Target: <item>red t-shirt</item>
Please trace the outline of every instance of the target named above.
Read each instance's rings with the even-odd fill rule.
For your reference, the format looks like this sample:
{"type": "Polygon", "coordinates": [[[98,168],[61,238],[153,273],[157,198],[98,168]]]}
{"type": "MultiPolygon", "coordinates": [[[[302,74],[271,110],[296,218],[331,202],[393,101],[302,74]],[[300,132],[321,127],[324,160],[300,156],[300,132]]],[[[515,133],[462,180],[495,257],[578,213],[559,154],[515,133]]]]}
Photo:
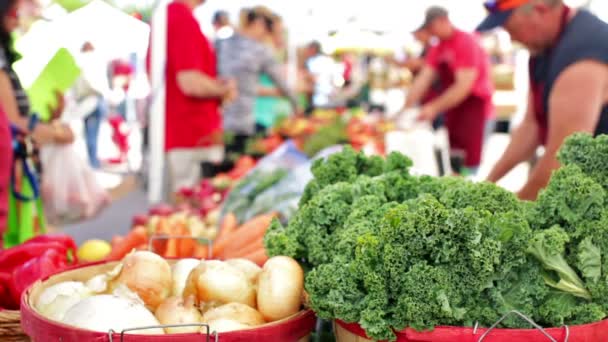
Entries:
{"type": "Polygon", "coordinates": [[[177,148],[189,148],[212,145],[217,142],[217,138],[221,133],[222,124],[219,109],[220,101],[216,99],[203,99],[186,96],[179,88],[177,82],[177,74],[182,71],[191,70],[197,70],[213,78],[217,78],[216,57],[211,45],[202,32],[199,25],[190,8],[180,2],[173,2],[168,7],[166,85],[166,108],[165,149],[169,150],[177,148]]]}
{"type": "Polygon", "coordinates": [[[441,78],[442,86],[446,89],[450,87],[454,82],[456,73],[459,69],[468,68],[473,68],[477,70],[478,74],[471,94],[482,99],[491,99],[494,90],[491,78],[491,70],[489,57],[481,45],[477,35],[457,30],[450,39],[442,41],[430,50],[426,58],[427,63],[438,72],[441,78]]]}

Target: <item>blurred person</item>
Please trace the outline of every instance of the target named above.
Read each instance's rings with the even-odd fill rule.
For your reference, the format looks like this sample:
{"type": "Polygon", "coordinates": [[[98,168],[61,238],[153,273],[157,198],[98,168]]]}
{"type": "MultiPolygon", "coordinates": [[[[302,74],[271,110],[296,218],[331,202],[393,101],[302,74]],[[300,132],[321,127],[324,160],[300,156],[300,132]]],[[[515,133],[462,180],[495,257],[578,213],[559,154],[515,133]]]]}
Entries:
{"type": "Polygon", "coordinates": [[[215,12],[212,19],[212,24],[214,28],[215,34],[215,39],[226,39],[234,34],[234,29],[230,23],[228,12],[222,10],[218,10],[220,11],[215,12]]]}
{"type": "Polygon", "coordinates": [[[110,85],[107,76],[107,65],[99,55],[91,42],[85,42],[81,48],[81,54],[79,60],[81,74],[73,87],[74,96],[84,114],[84,129],[87,152],[90,164],[94,169],[98,169],[102,166],[98,156],[98,146],[99,134],[102,122],[107,115],[108,110],[107,101],[112,97],[110,85]]]}
{"type": "MultiPolygon", "coordinates": [[[[7,227],[8,204],[10,185],[10,177],[13,165],[13,140],[11,132],[11,125],[25,135],[32,137],[37,144],[57,143],[68,143],[72,141],[71,131],[64,125],[53,126],[39,122],[37,116],[30,114],[30,105],[29,100],[13,68],[13,63],[20,58],[14,49],[13,32],[19,27],[20,0],[8,0],[0,2],[0,246],[7,227]]],[[[58,96],[59,105],[61,105],[60,96],[58,96]]]]}
{"type": "Polygon", "coordinates": [[[509,32],[512,39],[526,46],[532,55],[529,63],[531,84],[528,106],[524,120],[512,134],[511,141],[505,152],[488,176],[489,181],[496,182],[521,162],[529,160],[540,146],[544,146],[545,152],[533,168],[526,183],[518,194],[521,199],[532,200],[536,198],[540,189],[546,186],[553,171],[560,166],[556,156],[565,138],[576,132],[588,132],[596,135],[608,133],[608,24],[584,9],[574,10],[560,0],[505,0],[485,2],[490,15],[479,25],[478,30],[485,31],[501,26],[509,32]]]}
{"type": "Polygon", "coordinates": [[[450,147],[453,154],[464,153],[464,173],[475,173],[480,165],[484,140],[494,114],[492,99],[493,87],[491,80],[489,59],[475,35],[464,32],[456,28],[450,20],[446,9],[439,7],[430,7],[427,11],[423,27],[439,40],[438,44],[430,48],[424,65],[407,96],[405,108],[413,107],[420,103],[438,77],[441,82],[442,91],[437,97],[422,105],[418,119],[424,121],[432,121],[441,113],[445,113],[445,125],[448,132],[450,147]]]}
{"type": "Polygon", "coordinates": [[[223,10],[219,10],[213,14],[212,23],[214,30],[215,34],[214,41],[213,45],[216,52],[216,56],[220,55],[221,46],[224,41],[229,38],[234,34],[234,29],[230,23],[228,12],[223,10]]]}
{"type": "Polygon", "coordinates": [[[171,187],[174,192],[182,188],[194,186],[202,175],[201,164],[220,163],[223,159],[222,132],[222,120],[219,110],[222,101],[228,101],[235,96],[235,86],[230,82],[218,79],[217,75],[216,56],[209,41],[202,31],[193,13],[195,8],[205,3],[205,0],[175,0],[168,5],[167,24],[166,88],[165,121],[165,149],[167,155],[171,187]]]}
{"type": "Polygon", "coordinates": [[[231,141],[226,146],[227,153],[235,153],[240,154],[244,152],[247,140],[256,133],[256,125],[254,113],[254,106],[256,97],[260,92],[258,85],[260,75],[265,74],[271,78],[280,95],[289,99],[293,113],[298,111],[298,102],[294,95],[287,85],[281,71],[281,66],[271,49],[266,44],[269,37],[274,34],[276,16],[265,7],[256,7],[248,10],[244,16],[243,26],[223,44],[219,61],[219,72],[223,77],[236,80],[238,95],[236,99],[224,107],[224,130],[232,135],[231,141]]]}
{"type": "Polygon", "coordinates": [[[306,49],[306,68],[314,84],[313,91],[310,101],[311,108],[308,109],[311,111],[315,108],[323,108],[331,106],[331,99],[335,91],[334,81],[338,75],[335,61],[329,56],[323,53],[319,42],[315,41],[309,43],[306,49]]]}
{"type": "MultiPolygon", "coordinates": [[[[256,122],[256,130],[263,132],[272,127],[281,116],[289,115],[290,102],[281,97],[281,92],[275,85],[271,77],[266,74],[262,74],[259,78],[257,97],[255,101],[254,110],[256,122]]],[[[285,33],[282,19],[279,15],[274,15],[273,21],[273,32],[269,33],[265,40],[266,45],[272,50],[274,55],[281,62],[281,74],[286,75],[286,66],[284,62],[285,42],[285,33]]]]}
{"type": "Polygon", "coordinates": [[[124,94],[121,102],[116,107],[116,111],[121,115],[124,120],[127,120],[127,95],[132,82],[134,78],[135,70],[131,62],[127,59],[122,58],[113,60],[110,64],[110,77],[112,89],[121,93],[124,94]]]}

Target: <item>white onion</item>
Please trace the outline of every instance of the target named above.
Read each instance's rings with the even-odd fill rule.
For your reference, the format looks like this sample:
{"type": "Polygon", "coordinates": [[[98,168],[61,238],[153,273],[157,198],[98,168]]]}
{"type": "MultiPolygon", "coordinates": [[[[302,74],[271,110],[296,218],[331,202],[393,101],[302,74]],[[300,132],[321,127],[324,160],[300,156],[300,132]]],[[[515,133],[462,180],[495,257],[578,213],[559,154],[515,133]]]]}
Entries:
{"type": "MultiPolygon", "coordinates": [[[[185,301],[179,297],[172,297],[162,302],[156,310],[155,315],[159,322],[163,325],[194,324],[201,324],[201,314],[194,305],[194,298],[192,297],[185,301]]],[[[165,328],[166,332],[170,334],[185,333],[195,333],[199,332],[201,327],[197,325],[186,327],[175,327],[165,328]]]]}
{"type": "Polygon", "coordinates": [[[200,264],[200,260],[194,259],[183,259],[174,264],[172,268],[172,296],[182,297],[186,282],[190,273],[194,268],[200,264]]]}
{"type": "Polygon", "coordinates": [[[93,291],[86,286],[82,282],[68,281],[56,284],[45,289],[40,295],[35,304],[35,308],[44,316],[52,320],[61,321],[68,310],[83,299],[93,295],[93,291]]]}
{"type": "MultiPolygon", "coordinates": [[[[158,321],[150,311],[143,305],[118,296],[108,295],[97,295],[82,300],[68,310],[63,318],[62,322],[68,325],[88,330],[106,333],[111,330],[116,332],[120,332],[126,329],[133,328],[159,325],[158,321]]],[[[164,334],[164,330],[160,328],[130,331],[125,333],[129,334],[158,335],[164,334]]]]}
{"type": "Polygon", "coordinates": [[[124,284],[131,290],[138,294],[147,306],[153,310],[170,295],[172,282],[171,272],[171,268],[167,261],[158,255],[147,251],[137,251],[126,256],[122,262],[122,269],[113,284],[113,288],[120,284],[124,284]]]}
{"type": "Polygon", "coordinates": [[[301,306],[304,287],[304,274],[300,265],[293,258],[279,256],[269,259],[265,264],[258,282],[257,302],[259,311],[268,322],[272,322],[286,318],[298,312],[301,306]]]}
{"type": "MultiPolygon", "coordinates": [[[[224,333],[228,332],[235,331],[250,329],[251,327],[232,320],[226,319],[220,319],[212,321],[206,323],[209,327],[209,334],[218,333],[224,333]]],[[[207,332],[205,326],[200,330],[204,333],[207,332]]]]}
{"type": "Polygon", "coordinates": [[[247,259],[231,259],[224,262],[240,270],[245,274],[252,284],[257,284],[259,275],[263,269],[253,262],[247,259]]]}
{"type": "Polygon", "coordinates": [[[200,302],[213,306],[217,304],[237,303],[241,303],[255,308],[256,299],[255,294],[255,289],[253,285],[242,271],[221,261],[211,260],[209,261],[202,261],[189,275],[184,292],[185,298],[193,294],[200,304],[200,302]]]}
{"type": "Polygon", "coordinates": [[[258,326],[265,323],[264,319],[260,313],[256,310],[247,305],[239,303],[229,303],[209,310],[203,315],[202,320],[204,322],[209,322],[224,319],[230,320],[249,326],[258,326]]]}

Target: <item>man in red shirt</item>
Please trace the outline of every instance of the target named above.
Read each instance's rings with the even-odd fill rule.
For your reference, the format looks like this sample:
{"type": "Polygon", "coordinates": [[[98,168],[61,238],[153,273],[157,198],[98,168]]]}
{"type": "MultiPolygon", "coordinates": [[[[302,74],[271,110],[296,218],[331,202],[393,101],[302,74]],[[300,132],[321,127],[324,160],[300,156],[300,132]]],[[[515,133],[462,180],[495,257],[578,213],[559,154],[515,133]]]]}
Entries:
{"type": "Polygon", "coordinates": [[[453,26],[445,9],[438,7],[432,7],[427,10],[424,26],[431,34],[439,39],[439,43],[431,48],[426,58],[425,65],[416,78],[413,85],[408,94],[405,107],[409,108],[419,104],[438,77],[441,82],[441,94],[423,105],[420,112],[419,119],[425,121],[432,121],[441,113],[445,113],[445,124],[448,131],[450,146],[454,152],[464,153],[464,166],[474,173],[480,165],[484,138],[488,122],[493,116],[493,106],[492,102],[493,86],[491,82],[489,58],[481,46],[476,36],[459,30],[453,26]]]}
{"type": "Polygon", "coordinates": [[[166,109],[165,150],[167,151],[171,182],[173,191],[194,185],[201,176],[201,163],[206,162],[220,163],[223,158],[222,125],[219,107],[223,101],[234,95],[234,84],[217,79],[216,56],[210,43],[202,32],[193,12],[196,7],[204,3],[204,0],[175,0],[167,7],[167,48],[166,71],[166,109]]]}

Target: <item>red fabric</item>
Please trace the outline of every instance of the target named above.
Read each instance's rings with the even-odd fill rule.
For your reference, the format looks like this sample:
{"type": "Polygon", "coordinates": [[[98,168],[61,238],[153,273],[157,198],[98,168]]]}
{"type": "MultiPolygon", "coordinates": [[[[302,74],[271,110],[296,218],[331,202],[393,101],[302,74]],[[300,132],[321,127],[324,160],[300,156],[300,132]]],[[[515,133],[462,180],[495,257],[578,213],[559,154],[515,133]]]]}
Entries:
{"type": "Polygon", "coordinates": [[[2,237],[7,227],[8,222],[7,221],[10,178],[10,174],[12,162],[12,142],[8,119],[5,113],[0,108],[0,243],[3,241],[2,237]]]}
{"type": "Polygon", "coordinates": [[[478,71],[478,75],[472,90],[472,95],[482,98],[491,98],[494,90],[491,75],[490,59],[480,44],[478,36],[455,29],[453,36],[449,39],[442,41],[430,50],[426,60],[427,64],[439,72],[443,64],[449,72],[449,77],[440,74],[442,86],[446,89],[450,87],[454,82],[455,75],[458,70],[466,68],[473,68],[478,71]]]}
{"type": "Polygon", "coordinates": [[[213,78],[217,76],[215,54],[209,42],[202,32],[199,25],[190,8],[180,2],[173,2],[168,7],[167,59],[166,76],[166,139],[165,146],[166,150],[178,148],[191,148],[199,146],[208,146],[214,144],[213,137],[221,132],[221,119],[219,111],[220,102],[216,99],[199,99],[186,96],[179,88],[177,84],[177,74],[182,71],[191,70],[197,70],[213,78]]]}
{"type": "Polygon", "coordinates": [[[454,150],[462,150],[465,154],[465,167],[474,168],[479,167],[481,161],[484,137],[487,120],[487,113],[492,111],[492,104],[490,100],[474,97],[470,97],[456,107],[446,112],[445,123],[449,135],[450,148],[454,150]]]}
{"type": "MultiPolygon", "coordinates": [[[[477,342],[487,330],[486,328],[480,328],[475,332],[473,328],[453,327],[436,327],[433,331],[427,332],[418,332],[412,329],[407,329],[396,333],[398,342],[477,342]]],[[[601,342],[608,341],[608,320],[586,325],[574,326],[569,327],[567,331],[565,327],[559,328],[553,328],[545,329],[546,332],[559,342],[566,341],[566,336],[568,342],[601,342]]],[[[543,333],[538,330],[532,329],[494,329],[485,337],[484,341],[489,342],[542,342],[549,340],[543,333]]],[[[365,333],[358,324],[348,324],[340,321],[336,321],[339,325],[353,334],[360,337],[366,338],[365,333]]]]}

